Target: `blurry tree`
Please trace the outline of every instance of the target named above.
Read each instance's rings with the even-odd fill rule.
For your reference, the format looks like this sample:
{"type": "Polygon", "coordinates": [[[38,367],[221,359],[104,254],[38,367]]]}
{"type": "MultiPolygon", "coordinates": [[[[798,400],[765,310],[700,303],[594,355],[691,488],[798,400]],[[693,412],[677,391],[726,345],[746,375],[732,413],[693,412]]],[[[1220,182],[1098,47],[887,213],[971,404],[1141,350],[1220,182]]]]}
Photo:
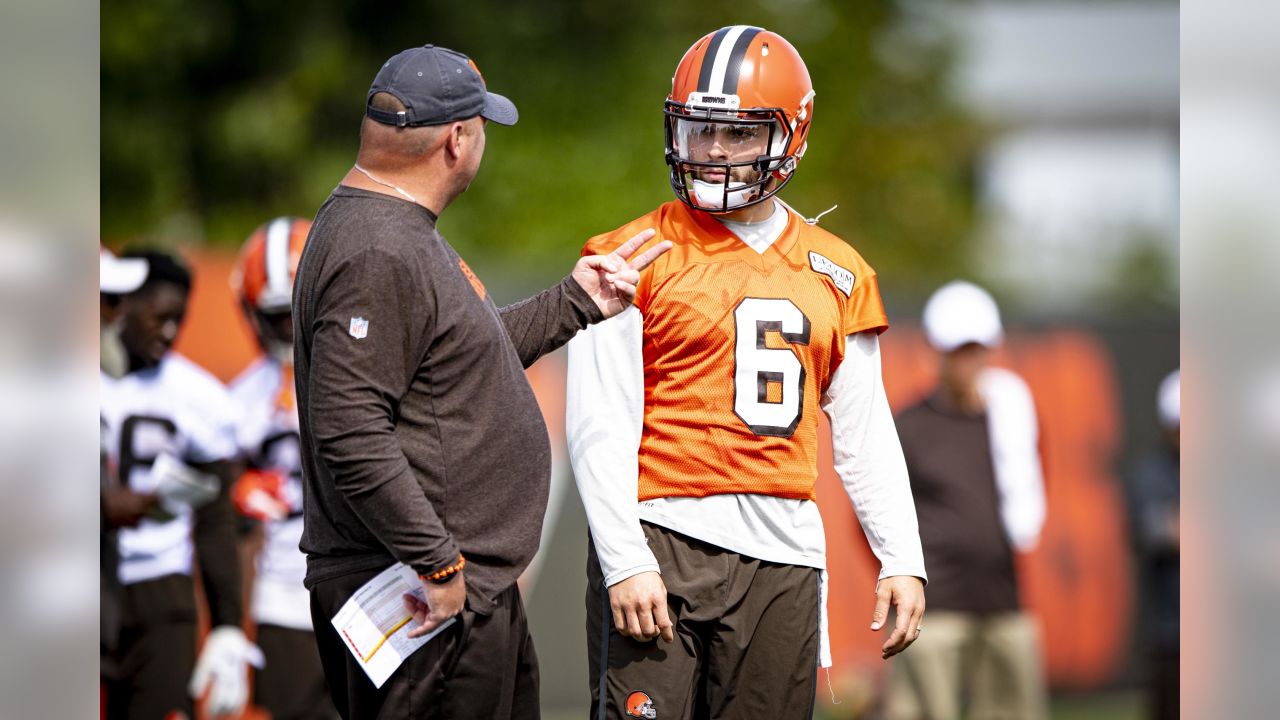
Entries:
{"type": "Polygon", "coordinates": [[[807,60],[818,93],[809,151],[785,198],[810,216],[839,203],[822,224],[858,247],[891,286],[894,277],[927,284],[962,273],[963,247],[972,233],[971,172],[979,135],[948,94],[952,49],[946,33],[909,2],[806,0],[610,3],[597,0],[364,3],[317,0],[303,5],[256,0],[106,0],[102,6],[102,225],[107,242],[145,239],[234,245],[259,223],[275,214],[311,215],[353,160],[365,92],[380,63],[395,51],[429,42],[461,50],[475,59],[493,90],[511,96],[522,112],[517,127],[490,127],[487,158],[474,186],[445,214],[441,229],[480,272],[502,276],[495,289],[505,300],[557,276],[587,237],[613,228],[671,198],[662,157],[662,104],[677,60],[698,36],[729,23],[757,24],[791,39],[807,60]]]}

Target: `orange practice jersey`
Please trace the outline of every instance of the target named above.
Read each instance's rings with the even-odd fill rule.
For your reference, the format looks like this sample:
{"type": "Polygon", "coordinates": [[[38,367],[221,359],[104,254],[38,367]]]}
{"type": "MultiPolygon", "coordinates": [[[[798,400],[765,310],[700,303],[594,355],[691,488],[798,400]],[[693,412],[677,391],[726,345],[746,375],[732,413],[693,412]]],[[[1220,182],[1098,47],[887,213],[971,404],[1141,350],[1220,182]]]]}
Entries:
{"type": "Polygon", "coordinates": [[[873,269],[844,241],[788,212],[788,225],[763,255],[750,248],[713,217],[673,201],[615,231],[590,239],[583,254],[605,254],[646,227],[658,229],[652,243],[670,239],[675,246],[643,272],[634,303],[643,315],[644,416],[639,458],[639,498],[751,493],[815,500],[819,401],[845,354],[845,336],[862,331],[882,332],[888,325],[873,269]]]}

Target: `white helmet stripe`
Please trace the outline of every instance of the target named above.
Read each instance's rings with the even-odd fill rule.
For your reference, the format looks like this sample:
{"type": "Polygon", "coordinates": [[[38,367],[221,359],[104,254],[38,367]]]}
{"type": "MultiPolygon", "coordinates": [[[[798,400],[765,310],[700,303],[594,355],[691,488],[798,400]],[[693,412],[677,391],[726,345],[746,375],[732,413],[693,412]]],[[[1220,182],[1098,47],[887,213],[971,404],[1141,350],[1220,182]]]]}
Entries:
{"type": "Polygon", "coordinates": [[[290,233],[292,222],[290,218],[277,218],[269,224],[266,233],[266,287],[261,300],[269,299],[277,303],[279,298],[287,298],[291,295],[288,258],[290,233]]]}
{"type": "Polygon", "coordinates": [[[730,60],[734,53],[734,49],[738,39],[743,33],[752,28],[743,24],[731,27],[718,46],[711,73],[708,92],[716,94],[729,94],[736,93],[736,88],[726,89],[724,83],[730,60]]]}

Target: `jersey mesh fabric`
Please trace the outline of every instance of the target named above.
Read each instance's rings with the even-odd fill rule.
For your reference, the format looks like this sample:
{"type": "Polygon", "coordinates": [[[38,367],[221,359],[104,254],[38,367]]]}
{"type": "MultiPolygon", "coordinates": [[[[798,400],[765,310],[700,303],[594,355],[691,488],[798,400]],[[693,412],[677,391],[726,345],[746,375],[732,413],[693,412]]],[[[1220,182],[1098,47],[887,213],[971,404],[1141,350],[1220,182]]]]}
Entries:
{"type": "Polygon", "coordinates": [[[673,201],[618,230],[590,240],[583,253],[606,252],[644,227],[660,228],[654,240],[671,239],[676,246],[643,274],[635,302],[644,319],[645,409],[639,459],[639,500],[745,493],[816,500],[818,414],[822,394],[843,357],[845,336],[865,330],[881,331],[888,327],[873,271],[848,244],[791,214],[782,236],[762,254],[750,249],[713,218],[673,201]],[[763,337],[763,348],[746,340],[746,352],[791,351],[803,372],[767,373],[734,378],[743,345],[737,336],[745,332],[763,337]],[[793,423],[788,427],[755,425],[738,413],[738,393],[756,393],[755,403],[778,406],[787,393],[799,393],[800,403],[793,423]],[[775,315],[746,312],[758,299],[803,315],[805,331],[775,322],[775,315]],[[847,295],[828,274],[815,270],[809,255],[813,251],[853,274],[854,282],[847,295]]]}

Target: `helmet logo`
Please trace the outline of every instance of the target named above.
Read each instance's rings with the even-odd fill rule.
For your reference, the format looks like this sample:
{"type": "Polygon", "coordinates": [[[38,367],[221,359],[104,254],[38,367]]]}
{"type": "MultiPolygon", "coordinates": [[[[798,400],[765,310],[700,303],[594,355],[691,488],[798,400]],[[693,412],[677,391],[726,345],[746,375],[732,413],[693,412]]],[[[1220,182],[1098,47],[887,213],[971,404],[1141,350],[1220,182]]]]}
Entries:
{"type": "Polygon", "coordinates": [[[652,698],[644,692],[640,691],[633,691],[628,696],[626,701],[625,710],[627,717],[645,718],[651,720],[655,719],[657,715],[652,698]]]}

